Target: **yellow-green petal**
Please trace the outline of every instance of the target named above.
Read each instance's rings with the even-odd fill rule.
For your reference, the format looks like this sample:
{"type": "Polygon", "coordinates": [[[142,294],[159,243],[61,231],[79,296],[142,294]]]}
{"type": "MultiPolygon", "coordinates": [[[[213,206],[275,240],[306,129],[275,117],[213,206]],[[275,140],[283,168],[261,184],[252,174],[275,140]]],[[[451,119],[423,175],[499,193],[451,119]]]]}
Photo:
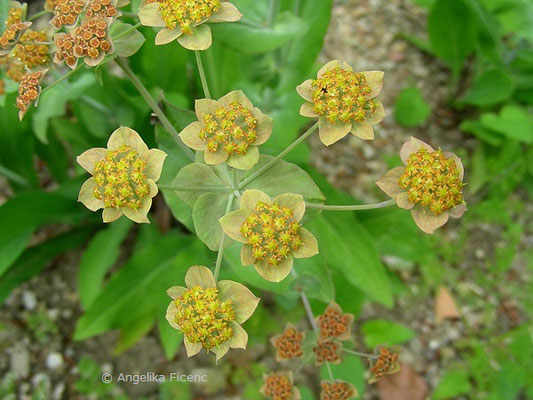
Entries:
{"type": "Polygon", "coordinates": [[[229,159],[229,154],[224,150],[223,146],[219,146],[217,150],[218,151],[213,152],[206,150],[204,152],[204,160],[206,164],[211,165],[216,165],[224,162],[229,159]]]}
{"type": "Polygon", "coordinates": [[[304,99],[309,102],[312,102],[312,91],[313,93],[312,86],[312,80],[308,79],[298,86],[297,87],[297,93],[304,99]]]}
{"type": "Polygon", "coordinates": [[[301,246],[296,250],[292,250],[292,255],[296,258],[308,258],[313,256],[319,253],[317,240],[311,232],[306,229],[302,227],[299,231],[299,234],[302,240],[301,246]]]}
{"type": "Polygon", "coordinates": [[[162,18],[159,7],[161,5],[157,2],[154,3],[151,3],[144,6],[140,9],[138,14],[141,24],[145,26],[158,27],[166,27],[164,20],[162,18]]]}
{"type": "Polygon", "coordinates": [[[209,17],[208,22],[214,23],[225,22],[235,22],[240,20],[243,14],[238,10],[236,6],[231,3],[227,2],[222,2],[218,11],[214,13],[209,17]]]}
{"type": "Polygon", "coordinates": [[[171,301],[168,307],[167,308],[166,314],[165,316],[171,327],[177,330],[181,330],[180,326],[176,323],[175,317],[178,310],[175,301],[171,301]]]}
{"type": "Polygon", "coordinates": [[[313,104],[309,102],[306,102],[301,105],[299,113],[303,116],[305,117],[314,118],[319,117],[319,115],[313,111],[313,104]]]}
{"type": "Polygon", "coordinates": [[[354,136],[358,137],[364,140],[373,140],[374,138],[374,132],[373,128],[371,124],[365,121],[361,121],[363,122],[354,122],[352,127],[351,132],[354,136]]]}
{"type": "Polygon", "coordinates": [[[242,155],[237,153],[232,154],[227,160],[227,164],[232,167],[241,170],[248,170],[255,166],[259,160],[259,151],[257,147],[253,146],[248,149],[247,153],[242,155]]]}
{"type": "Polygon", "coordinates": [[[433,234],[436,229],[442,226],[447,222],[449,217],[448,212],[444,212],[438,215],[433,214],[433,212],[428,208],[420,205],[416,205],[411,211],[412,216],[417,226],[424,232],[429,234],[433,234]]]}
{"type": "Polygon", "coordinates": [[[91,174],[95,173],[94,172],[94,167],[96,162],[101,160],[107,156],[107,149],[103,148],[93,148],[86,151],[76,158],[79,165],[85,170],[91,174]]]}
{"type": "Polygon", "coordinates": [[[266,280],[272,282],[279,282],[286,278],[290,272],[292,268],[293,264],[293,259],[292,255],[288,255],[283,261],[276,266],[271,265],[265,260],[260,261],[255,263],[254,266],[257,272],[266,280]]]}
{"type": "Polygon", "coordinates": [[[167,155],[164,151],[157,149],[151,149],[143,155],[146,160],[147,164],[146,171],[145,171],[147,178],[154,180],[155,182],[159,180],[162,171],[163,165],[167,155]]]}
{"type": "Polygon", "coordinates": [[[104,208],[103,211],[102,216],[104,224],[105,223],[110,223],[116,220],[122,216],[123,214],[122,209],[118,208],[104,208]]]}
{"type": "Polygon", "coordinates": [[[177,28],[171,29],[165,27],[158,32],[155,38],[155,44],[158,45],[162,45],[167,44],[175,40],[183,34],[180,27],[178,26],[177,28]]]}
{"type": "Polygon", "coordinates": [[[405,166],[407,164],[407,160],[411,154],[416,153],[420,148],[424,147],[428,152],[432,152],[435,150],[431,146],[424,142],[411,136],[410,140],[404,143],[400,151],[400,157],[405,166]]]}
{"type": "Polygon", "coordinates": [[[191,27],[192,33],[183,35],[178,38],[178,42],[184,47],[189,50],[207,50],[211,46],[212,42],[212,36],[210,27],[206,23],[195,27],[191,27]]]}
{"type": "Polygon", "coordinates": [[[122,126],[113,132],[108,141],[107,146],[109,150],[116,150],[124,145],[128,146],[136,151],[140,154],[145,152],[149,149],[138,133],[132,129],[127,127],[122,126]]]}
{"type": "Polygon", "coordinates": [[[244,266],[249,266],[254,264],[255,260],[253,256],[253,250],[252,246],[245,244],[244,244],[241,249],[241,264],[244,266]]]}
{"type": "Polygon", "coordinates": [[[332,124],[325,119],[321,117],[318,121],[319,131],[319,136],[323,144],[327,146],[330,146],[344,137],[351,131],[352,127],[352,123],[339,122],[332,124]]]}
{"type": "Polygon", "coordinates": [[[260,300],[260,299],[253,294],[249,289],[240,283],[228,280],[221,280],[217,285],[220,292],[219,293],[223,300],[230,299],[232,302],[232,309],[235,313],[235,321],[240,324],[241,324],[248,320],[255,310],[260,300]]]}
{"type": "Polygon", "coordinates": [[[180,286],[173,286],[167,290],[167,294],[173,299],[175,300],[181,297],[188,289],[184,287],[180,286]]]}
{"type": "Polygon", "coordinates": [[[203,140],[198,136],[203,128],[202,122],[196,121],[188,125],[179,135],[182,140],[186,145],[194,150],[206,150],[206,141],[203,140]]]}
{"type": "Polygon", "coordinates": [[[365,71],[361,73],[364,75],[368,85],[371,90],[370,94],[367,96],[371,99],[379,95],[381,91],[383,86],[383,82],[384,72],[382,71],[365,71]]]}
{"type": "Polygon", "coordinates": [[[185,277],[185,281],[187,288],[191,288],[195,286],[199,286],[203,288],[216,288],[216,282],[213,275],[210,269],[204,266],[191,266],[187,272],[185,277]]]}
{"type": "Polygon", "coordinates": [[[279,195],[272,200],[272,202],[281,206],[290,208],[293,212],[294,219],[298,222],[302,219],[305,213],[306,207],[304,199],[302,195],[290,193],[285,193],[280,195],[279,195]]]}
{"type": "Polygon", "coordinates": [[[236,90],[227,94],[218,100],[219,104],[227,108],[232,103],[236,102],[240,104],[250,111],[252,111],[254,107],[251,102],[242,90],[236,90]]]}
{"type": "Polygon", "coordinates": [[[201,351],[202,347],[203,346],[199,343],[191,343],[185,336],[184,338],[184,342],[187,354],[189,358],[197,354],[201,351]]]}
{"type": "Polygon", "coordinates": [[[377,180],[376,183],[380,188],[383,191],[392,198],[394,198],[400,193],[404,191],[399,185],[399,180],[404,171],[404,167],[396,167],[386,172],[387,173],[377,180]]]}
{"type": "Polygon", "coordinates": [[[85,181],[80,189],[80,192],[78,197],[78,201],[85,205],[88,209],[92,211],[96,211],[104,207],[104,202],[94,197],[94,190],[96,187],[96,182],[94,178],[90,178],[85,181]]]}
{"type": "Polygon", "coordinates": [[[240,230],[246,219],[248,217],[249,211],[242,209],[240,209],[227,214],[221,218],[220,218],[219,222],[224,232],[232,239],[241,243],[246,243],[247,239],[243,236],[240,230]]]}
{"type": "Polygon", "coordinates": [[[241,198],[240,207],[241,209],[250,210],[248,211],[254,210],[258,202],[262,202],[266,204],[271,204],[272,200],[267,194],[259,190],[255,189],[249,189],[244,192],[241,198]]]}

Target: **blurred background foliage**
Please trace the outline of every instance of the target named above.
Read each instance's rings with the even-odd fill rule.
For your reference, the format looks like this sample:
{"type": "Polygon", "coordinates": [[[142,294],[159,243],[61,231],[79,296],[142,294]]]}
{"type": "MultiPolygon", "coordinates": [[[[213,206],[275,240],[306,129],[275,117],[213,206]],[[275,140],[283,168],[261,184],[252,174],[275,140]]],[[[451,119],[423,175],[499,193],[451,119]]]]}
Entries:
{"type": "MultiPolygon", "coordinates": [[[[440,233],[433,237],[421,235],[405,211],[391,209],[352,214],[324,214],[312,221],[308,227],[318,238],[322,253],[310,259],[297,260],[298,279],[288,278],[279,284],[266,283],[252,269],[240,267],[238,245],[227,248],[221,278],[242,281],[265,300],[247,326],[252,347],[283,328],[277,321],[304,317],[295,285],[305,288],[317,313],[333,298],[347,311],[359,315],[364,304],[376,303],[389,308],[409,290],[397,272],[384,267],[383,258],[387,256],[402,260],[406,268],[420,268],[423,282],[421,298],[429,296],[441,285],[454,287],[464,272],[445,267],[464,255],[462,246],[473,222],[495,222],[502,226],[504,246],[497,248],[489,265],[471,265],[477,284],[490,288],[513,284],[518,305],[530,319],[533,303],[531,279],[521,286],[507,280],[525,228],[511,217],[531,200],[533,189],[533,2],[526,0],[412,0],[428,10],[427,37],[404,36],[405,41],[449,66],[449,106],[459,117],[461,131],[478,139],[473,154],[459,149],[467,171],[466,199],[470,210],[460,222],[457,238],[445,241],[440,233]]],[[[194,234],[190,208],[171,192],[164,193],[165,201],[157,201],[150,226],[136,226],[124,219],[104,227],[99,217],[75,201],[85,174],[75,163],[75,157],[90,147],[103,147],[110,133],[122,124],[139,131],[150,147],[157,146],[169,153],[160,183],[168,185],[187,160],[163,128],[152,119],[150,110],[132,84],[110,63],[93,70],[83,70],[42,95],[39,106],[20,123],[14,106],[17,86],[7,80],[8,93],[0,98],[0,170],[10,187],[7,201],[0,207],[0,301],[4,301],[15,287],[41,273],[52,259],[72,249],[83,248],[83,255],[77,268],[79,301],[83,310],[72,339],[83,340],[113,329],[121,332],[114,351],[121,353],[155,328],[167,359],[174,359],[183,339],[165,321],[168,287],[182,282],[186,269],[192,265],[211,265],[216,257],[194,234]],[[178,222],[169,222],[169,210],[178,222]]],[[[310,122],[297,114],[302,102],[294,88],[318,69],[317,61],[330,20],[332,0],[282,0],[274,11],[268,1],[234,0],[245,17],[238,23],[213,26],[214,45],[202,54],[213,98],[218,98],[232,90],[243,89],[255,105],[274,118],[274,134],[261,150],[273,156],[293,141],[310,122]]],[[[432,396],[436,399],[462,398],[499,400],[533,398],[533,360],[532,325],[528,320],[502,333],[495,318],[492,326],[459,342],[462,359],[447,369],[432,396]]],[[[140,28],[147,41],[129,60],[132,68],[163,107],[179,130],[190,122],[193,99],[203,97],[192,54],[177,45],[154,46],[154,30],[140,28]]],[[[415,86],[406,88],[395,100],[394,117],[401,126],[422,127],[433,111],[415,86]]],[[[368,349],[382,343],[403,344],[419,333],[406,326],[379,319],[365,322],[358,333],[368,349]]],[[[309,149],[302,145],[286,158],[310,174],[331,203],[353,203],[356,199],[333,188],[309,163],[309,149]]],[[[112,386],[98,384],[101,372],[93,360],[82,359],[76,389],[81,394],[97,393],[98,398],[112,398],[112,386]]],[[[256,398],[264,366],[256,364],[232,374],[233,384],[241,386],[244,398],[256,398]]],[[[351,356],[333,370],[335,376],[353,382],[363,396],[365,367],[360,359],[351,356]]],[[[187,399],[189,387],[162,385],[160,398],[187,399]]],[[[0,387],[0,393],[11,393],[11,381],[7,375],[0,387]]],[[[496,305],[486,303],[483,312],[494,315],[496,305]]],[[[530,253],[525,261],[530,277],[533,267],[530,253]]],[[[305,399],[314,398],[310,390],[301,388],[305,399]]],[[[133,0],[130,11],[135,13],[141,1],[133,0]]],[[[398,160],[387,155],[391,165],[398,160]]]]}

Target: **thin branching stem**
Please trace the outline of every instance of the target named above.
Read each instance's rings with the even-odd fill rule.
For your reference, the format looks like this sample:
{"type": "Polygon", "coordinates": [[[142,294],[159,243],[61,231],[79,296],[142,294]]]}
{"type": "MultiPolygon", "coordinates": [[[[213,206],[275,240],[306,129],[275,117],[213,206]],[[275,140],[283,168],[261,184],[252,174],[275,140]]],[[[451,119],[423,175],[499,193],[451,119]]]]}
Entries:
{"type": "Polygon", "coordinates": [[[41,95],[47,91],[51,89],[73,75],[83,67],[84,65],[85,64],[81,63],[80,64],[70,71],[61,77],[51,84],[41,90],[41,95]]]}
{"type": "Polygon", "coordinates": [[[200,51],[196,50],[195,51],[195,55],[199,73],[204,94],[207,99],[211,99],[211,95],[209,89],[203,65],[200,51]]]}
{"type": "Polygon", "coordinates": [[[32,21],[48,13],[48,11],[47,10],[43,10],[35,14],[28,18],[28,21],[32,21]]]}
{"type": "Polygon", "coordinates": [[[341,350],[347,353],[365,358],[371,359],[375,359],[379,357],[378,356],[371,354],[359,352],[349,349],[344,348],[341,350]]]}
{"type": "Polygon", "coordinates": [[[358,205],[330,205],[311,203],[306,203],[306,208],[313,208],[322,210],[327,211],[355,211],[375,209],[385,208],[396,204],[396,202],[393,198],[379,203],[366,204],[358,205]]]}
{"type": "Polygon", "coordinates": [[[165,128],[174,139],[179,146],[180,146],[190,160],[195,161],[194,152],[185,145],[179,136],[178,132],[170,122],[163,111],[143,84],[122,58],[118,57],[114,60],[123,71],[140,93],[141,95],[157,116],[165,128]]]}
{"type": "Polygon", "coordinates": [[[217,186],[209,187],[183,187],[168,185],[162,185],[158,184],[158,188],[162,190],[167,190],[179,192],[198,192],[196,191],[204,192],[227,193],[231,192],[233,189],[226,187],[215,187],[217,186]]]}
{"type": "Polygon", "coordinates": [[[141,24],[140,22],[132,26],[130,26],[125,30],[114,37],[113,40],[115,40],[115,41],[127,35],[127,34],[141,26],[141,24]]]}
{"type": "Polygon", "coordinates": [[[0,175],[2,175],[16,183],[20,185],[25,187],[29,187],[30,186],[26,178],[25,178],[13,171],[1,165],[0,166],[0,175]]]}
{"type": "MultiPolygon", "coordinates": [[[[223,260],[224,246],[226,234],[222,231],[222,235],[220,240],[220,244],[215,265],[215,270],[214,275],[215,281],[218,281],[218,279],[220,272],[222,261],[223,260]]],[[[228,196],[228,200],[226,209],[225,214],[228,214],[231,210],[233,203],[235,197],[233,193],[228,196]]]]}
{"type": "Polygon", "coordinates": [[[303,134],[279,154],[266,164],[247,178],[242,181],[239,185],[239,189],[241,189],[261,175],[269,169],[298,145],[304,141],[308,137],[318,128],[318,123],[316,123],[311,127],[303,134]]]}

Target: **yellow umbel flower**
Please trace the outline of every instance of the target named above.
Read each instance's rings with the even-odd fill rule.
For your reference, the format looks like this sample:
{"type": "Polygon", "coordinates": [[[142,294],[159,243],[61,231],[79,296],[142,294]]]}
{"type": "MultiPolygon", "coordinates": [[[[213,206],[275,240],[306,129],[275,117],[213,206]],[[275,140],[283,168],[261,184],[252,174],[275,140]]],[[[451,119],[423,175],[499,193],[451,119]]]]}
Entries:
{"type": "Polygon", "coordinates": [[[300,222],[305,214],[305,203],[302,196],[290,193],[282,194],[272,199],[264,193],[258,190],[246,190],[241,197],[240,209],[226,215],[220,219],[221,226],[225,233],[234,240],[243,243],[241,254],[241,261],[244,266],[253,264],[258,273],[266,280],[276,282],[283,280],[291,271],[293,264],[293,258],[305,258],[315,256],[318,252],[318,242],[311,232],[301,226],[300,222]]]}
{"type": "Polygon", "coordinates": [[[365,140],[372,140],[374,136],[373,126],[381,121],[385,115],[383,104],[376,98],[380,92],[383,84],[383,72],[377,71],[354,72],[347,63],[334,60],[323,66],[319,71],[316,79],[307,80],[297,87],[298,94],[307,101],[301,106],[300,113],[304,117],[318,118],[319,134],[321,141],[328,146],[343,138],[350,132],[355,136],[365,140]]]}
{"type": "Polygon", "coordinates": [[[203,99],[195,101],[195,111],[199,120],[192,123],[181,132],[180,136],[185,144],[195,150],[204,151],[204,159],[207,164],[213,165],[226,162],[234,168],[245,170],[252,168],[259,160],[259,153],[258,146],[266,142],[272,133],[273,119],[261,112],[258,108],[254,106],[241,90],[231,92],[217,101],[209,99],[203,99]]]}
{"type": "Polygon", "coordinates": [[[376,183],[385,193],[396,200],[397,205],[401,208],[410,210],[416,224],[423,231],[430,234],[447,222],[449,217],[460,218],[467,209],[463,197],[463,185],[464,169],[460,159],[455,154],[448,152],[436,151],[429,145],[415,138],[412,138],[401,147],[400,156],[404,166],[394,168],[381,177],[376,183]]]}
{"type": "Polygon", "coordinates": [[[293,375],[292,371],[281,371],[279,372],[273,372],[267,375],[263,375],[264,383],[260,390],[260,393],[272,400],[297,400],[301,399],[301,395],[298,389],[293,385],[293,375]]]}
{"type": "Polygon", "coordinates": [[[162,28],[158,33],[155,40],[156,45],[166,44],[176,40],[184,47],[190,50],[205,50],[211,46],[212,40],[211,29],[207,23],[236,22],[243,16],[235,6],[226,0],[145,0],[141,6],[138,14],[142,25],[162,28]]]}
{"type": "Polygon", "coordinates": [[[167,291],[172,300],[167,309],[166,318],[172,327],[184,333],[184,343],[189,357],[196,355],[203,348],[215,354],[217,361],[227,353],[230,348],[246,348],[248,336],[245,330],[240,326],[253,314],[260,300],[248,289],[242,284],[227,280],[216,282],[211,271],[206,266],[192,266],[187,272],[185,279],[186,287],[174,286],[167,291]]]}
{"type": "Polygon", "coordinates": [[[159,192],[156,183],[160,177],[164,160],[167,154],[157,149],[149,149],[138,134],[133,129],[122,127],[113,132],[107,143],[107,148],[94,148],[85,152],[77,158],[77,162],[88,172],[93,176],[82,185],[78,200],[93,212],[103,208],[103,221],[107,223],[115,220],[124,215],[135,222],[142,223],[149,223],[147,215],[152,203],[152,198],[159,192]]]}
{"type": "MultiPolygon", "coordinates": [[[[13,51],[13,56],[22,62],[24,66],[30,69],[47,64],[50,60],[48,55],[49,47],[45,44],[17,44],[13,51]]],[[[20,38],[20,42],[48,42],[48,37],[45,31],[37,31],[27,30],[20,38]]]]}

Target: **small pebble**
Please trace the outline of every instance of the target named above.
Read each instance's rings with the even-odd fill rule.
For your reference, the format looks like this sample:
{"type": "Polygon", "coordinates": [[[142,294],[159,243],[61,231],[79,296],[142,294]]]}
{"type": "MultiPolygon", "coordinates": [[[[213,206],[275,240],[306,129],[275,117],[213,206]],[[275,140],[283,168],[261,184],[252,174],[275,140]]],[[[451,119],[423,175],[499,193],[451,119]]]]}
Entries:
{"type": "Polygon", "coordinates": [[[47,356],[46,361],[46,366],[48,369],[55,370],[61,368],[63,365],[63,357],[61,353],[56,352],[52,352],[47,356]]]}
{"type": "Polygon", "coordinates": [[[34,310],[37,305],[37,301],[36,297],[34,293],[29,291],[25,291],[23,294],[22,298],[24,306],[27,310],[34,310]]]}

